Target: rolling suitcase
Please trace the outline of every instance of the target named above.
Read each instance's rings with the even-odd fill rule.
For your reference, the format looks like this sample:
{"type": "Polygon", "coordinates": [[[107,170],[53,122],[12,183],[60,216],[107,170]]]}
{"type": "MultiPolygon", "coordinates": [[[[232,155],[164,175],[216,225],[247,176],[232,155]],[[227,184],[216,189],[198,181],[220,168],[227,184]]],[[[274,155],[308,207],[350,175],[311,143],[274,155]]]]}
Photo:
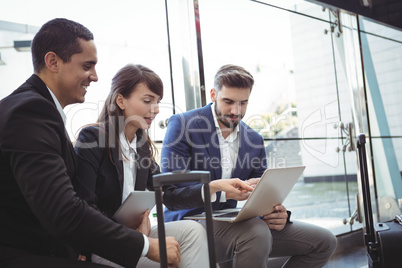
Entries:
{"type": "MultiPolygon", "coordinates": [[[[209,171],[176,171],[174,172],[159,174],[153,176],[153,181],[155,192],[155,196],[157,212],[158,232],[158,237],[160,238],[165,237],[164,219],[163,206],[162,185],[191,182],[200,182],[204,184],[204,202],[206,217],[207,236],[209,255],[209,259],[210,267],[216,267],[216,263],[212,222],[212,208],[210,200],[210,191],[209,189],[210,175],[209,171]]],[[[161,264],[162,268],[168,267],[167,262],[166,243],[165,239],[159,239],[159,245],[161,264]]]]}
{"type": "Polygon", "coordinates": [[[374,224],[371,203],[368,173],[365,145],[366,141],[364,134],[359,134],[357,142],[358,154],[360,170],[364,209],[366,229],[364,236],[364,240],[368,255],[369,267],[378,268],[385,268],[402,267],[402,227],[401,222],[397,219],[401,216],[396,214],[396,219],[388,222],[374,224]]]}

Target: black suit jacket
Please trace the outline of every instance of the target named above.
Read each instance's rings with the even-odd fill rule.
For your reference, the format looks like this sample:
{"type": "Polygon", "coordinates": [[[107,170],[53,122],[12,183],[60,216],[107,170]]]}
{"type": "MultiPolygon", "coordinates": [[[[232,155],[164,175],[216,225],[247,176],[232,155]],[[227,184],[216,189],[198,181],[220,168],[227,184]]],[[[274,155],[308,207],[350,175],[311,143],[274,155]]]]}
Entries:
{"type": "MultiPolygon", "coordinates": [[[[111,147],[111,155],[107,148],[100,141],[104,140],[105,134],[103,127],[93,126],[89,126],[81,130],[74,148],[78,159],[78,165],[77,178],[74,182],[74,187],[81,198],[98,209],[109,217],[112,217],[122,203],[122,198],[124,179],[123,163],[124,159],[117,146],[111,147]]],[[[137,161],[136,168],[136,179],[135,190],[142,191],[146,189],[153,191],[152,176],[161,172],[158,164],[154,161],[150,160],[150,151],[147,144],[142,144],[139,137],[137,144],[137,150],[136,157],[137,161]]]]}
{"type": "Polygon", "coordinates": [[[0,248],[8,250],[0,250],[0,260],[15,256],[22,250],[31,254],[54,256],[70,256],[67,245],[84,250],[88,250],[122,265],[127,266],[135,266],[141,254],[144,242],[142,234],[115,223],[91,207],[85,202],[78,198],[72,184],[76,171],[76,164],[75,155],[71,143],[67,137],[63,121],[45,84],[37,75],[32,75],[26,82],[10,95],[0,101],[0,248]]]}
{"type": "MultiPolygon", "coordinates": [[[[112,217],[121,204],[122,199],[124,175],[123,166],[123,157],[118,146],[111,147],[111,156],[105,146],[105,133],[103,127],[93,126],[89,126],[81,130],[75,146],[75,150],[78,157],[78,166],[76,179],[74,182],[74,187],[80,197],[109,217],[112,217]]],[[[153,160],[151,160],[150,150],[147,144],[142,141],[141,137],[137,137],[136,172],[136,177],[135,190],[154,190],[152,180],[153,175],[160,173],[160,166],[153,160]]],[[[201,184],[178,189],[175,185],[166,185],[162,188],[164,192],[163,199],[164,204],[172,210],[185,208],[202,207],[204,206],[201,195],[201,184]]]]}

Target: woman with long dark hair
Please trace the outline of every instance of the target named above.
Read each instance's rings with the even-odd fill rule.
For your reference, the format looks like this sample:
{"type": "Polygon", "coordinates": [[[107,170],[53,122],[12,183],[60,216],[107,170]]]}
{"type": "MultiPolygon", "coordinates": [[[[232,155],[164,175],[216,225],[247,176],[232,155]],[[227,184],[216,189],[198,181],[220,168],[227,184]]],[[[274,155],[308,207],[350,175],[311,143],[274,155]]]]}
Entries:
{"type": "MultiPolygon", "coordinates": [[[[119,70],[113,78],[110,93],[96,123],[85,127],[81,130],[75,146],[75,150],[78,157],[78,163],[77,180],[73,183],[79,196],[108,217],[111,218],[131,191],[153,190],[152,183],[152,175],[159,173],[160,169],[154,158],[156,150],[148,134],[148,130],[155,117],[159,112],[159,103],[163,96],[163,84],[158,75],[148,68],[141,65],[134,65],[130,64],[119,70]]],[[[167,223],[165,225],[167,235],[175,238],[180,246],[181,256],[180,267],[205,267],[208,263],[208,252],[205,228],[199,223],[187,220],[167,223]]],[[[149,220],[149,209],[138,222],[134,221],[129,227],[142,232],[148,239],[148,246],[153,246],[157,236],[157,226],[151,228],[149,220]]],[[[140,259],[138,267],[149,266],[159,267],[158,263],[153,262],[144,257],[140,259]]],[[[91,256],[92,261],[118,267],[119,266],[96,255],[91,256]]],[[[144,245],[143,257],[147,252],[147,245],[144,245]]],[[[173,194],[174,190],[168,192],[173,194]]]]}

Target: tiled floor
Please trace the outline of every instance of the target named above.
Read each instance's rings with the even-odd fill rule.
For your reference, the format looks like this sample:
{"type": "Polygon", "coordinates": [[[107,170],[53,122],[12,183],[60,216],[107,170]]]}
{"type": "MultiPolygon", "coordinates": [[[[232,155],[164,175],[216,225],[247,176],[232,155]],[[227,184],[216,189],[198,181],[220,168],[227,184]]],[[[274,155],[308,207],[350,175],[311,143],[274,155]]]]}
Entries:
{"type": "Polygon", "coordinates": [[[368,268],[368,262],[366,249],[363,247],[358,247],[351,249],[347,252],[342,252],[344,253],[334,255],[333,257],[325,267],[326,268],[340,268],[338,267],[347,268],[368,268]]]}
{"type": "Polygon", "coordinates": [[[368,268],[368,260],[366,248],[364,245],[363,231],[359,230],[348,234],[342,235],[337,237],[338,241],[338,246],[336,252],[328,263],[324,268],[340,268],[338,267],[347,268],[368,268]]]}
{"type": "MultiPolygon", "coordinates": [[[[368,268],[368,261],[365,248],[362,246],[346,250],[341,253],[336,253],[331,259],[323,268],[368,268]]],[[[277,258],[270,260],[269,265],[270,268],[279,268],[283,265],[287,258],[277,258]]]]}
{"type": "MultiPolygon", "coordinates": [[[[366,249],[363,242],[363,235],[362,230],[354,232],[337,237],[338,242],[338,246],[336,251],[331,259],[323,268],[368,268],[368,261],[366,249]]],[[[281,268],[288,258],[274,258],[270,259],[269,266],[271,268],[281,268]]]]}

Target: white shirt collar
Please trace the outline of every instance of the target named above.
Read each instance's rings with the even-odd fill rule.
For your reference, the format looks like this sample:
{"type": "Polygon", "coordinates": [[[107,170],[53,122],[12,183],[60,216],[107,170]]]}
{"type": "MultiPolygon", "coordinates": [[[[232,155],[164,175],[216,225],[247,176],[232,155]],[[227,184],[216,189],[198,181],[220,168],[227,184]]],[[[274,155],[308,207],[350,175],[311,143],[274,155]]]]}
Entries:
{"type": "MultiPolygon", "coordinates": [[[[221,132],[222,134],[218,121],[217,116],[215,112],[215,102],[213,102],[211,106],[211,109],[213,116],[215,126],[219,134],[222,135],[221,132]]],[[[232,141],[236,140],[238,134],[240,129],[239,126],[240,125],[239,123],[236,127],[235,131],[231,132],[229,136],[225,139],[227,140],[232,142],[232,141]]]]}
{"type": "Polygon", "coordinates": [[[120,142],[122,145],[124,150],[127,152],[131,149],[130,148],[134,150],[135,154],[136,152],[136,145],[137,139],[136,135],[130,144],[126,137],[124,131],[122,131],[119,136],[120,142]]]}
{"type": "Polygon", "coordinates": [[[49,92],[53,99],[56,105],[56,107],[61,116],[65,126],[66,122],[66,116],[61,105],[58,100],[54,94],[49,88],[49,87],[46,88],[50,91],[49,92]]]}

